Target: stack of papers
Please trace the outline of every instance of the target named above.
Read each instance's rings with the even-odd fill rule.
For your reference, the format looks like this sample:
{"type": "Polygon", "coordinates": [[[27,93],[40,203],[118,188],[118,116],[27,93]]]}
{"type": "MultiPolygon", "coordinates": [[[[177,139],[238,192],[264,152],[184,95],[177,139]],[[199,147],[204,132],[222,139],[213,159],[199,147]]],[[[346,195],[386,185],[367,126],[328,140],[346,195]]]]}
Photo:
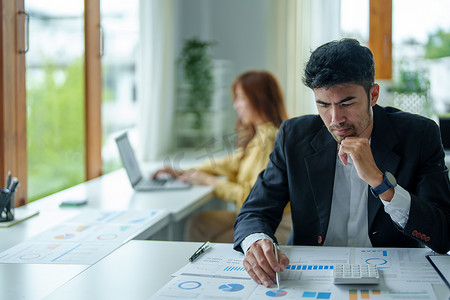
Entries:
{"type": "Polygon", "coordinates": [[[89,265],[93,264],[113,251],[124,243],[167,214],[166,210],[140,211],[108,211],[86,210],[81,213],[77,216],[0,253],[0,263],[19,263],[60,264],[82,264],[89,265]]]}
{"type": "Polygon", "coordinates": [[[270,288],[258,285],[248,276],[242,264],[244,256],[232,249],[232,245],[226,244],[213,244],[211,249],[206,252],[197,260],[188,264],[173,274],[173,279],[149,299],[259,299],[267,299],[275,297],[282,297],[286,299],[348,299],[352,300],[363,299],[436,299],[433,289],[432,284],[442,284],[442,281],[425,257],[431,251],[426,249],[401,249],[359,248],[299,247],[283,248],[282,251],[290,258],[290,264],[285,271],[281,273],[281,279],[280,290],[274,285],[270,288]],[[377,285],[336,285],[332,284],[333,265],[343,263],[366,264],[377,264],[380,273],[381,283],[377,285]]]}

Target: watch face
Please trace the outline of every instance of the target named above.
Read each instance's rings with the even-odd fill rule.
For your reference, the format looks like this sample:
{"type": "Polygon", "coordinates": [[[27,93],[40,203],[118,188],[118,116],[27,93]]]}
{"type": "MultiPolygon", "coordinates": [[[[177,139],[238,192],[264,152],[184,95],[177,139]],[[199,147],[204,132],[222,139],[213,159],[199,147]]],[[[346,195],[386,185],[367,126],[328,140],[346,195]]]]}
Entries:
{"type": "Polygon", "coordinates": [[[394,176],[389,172],[385,172],[385,174],[386,178],[391,186],[391,187],[395,187],[397,184],[397,182],[394,176]]]}

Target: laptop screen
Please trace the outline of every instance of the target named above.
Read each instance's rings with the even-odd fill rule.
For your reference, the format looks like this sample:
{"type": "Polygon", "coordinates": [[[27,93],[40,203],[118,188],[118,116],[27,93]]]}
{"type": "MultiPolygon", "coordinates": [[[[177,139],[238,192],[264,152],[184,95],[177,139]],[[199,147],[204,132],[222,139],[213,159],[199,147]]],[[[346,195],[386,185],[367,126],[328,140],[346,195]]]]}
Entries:
{"type": "Polygon", "coordinates": [[[124,133],[116,138],[116,142],[120,153],[121,158],[124,168],[125,168],[129,178],[132,185],[133,186],[142,179],[142,175],[137,160],[135,156],[133,148],[132,148],[128,138],[127,133],[124,133]]]}

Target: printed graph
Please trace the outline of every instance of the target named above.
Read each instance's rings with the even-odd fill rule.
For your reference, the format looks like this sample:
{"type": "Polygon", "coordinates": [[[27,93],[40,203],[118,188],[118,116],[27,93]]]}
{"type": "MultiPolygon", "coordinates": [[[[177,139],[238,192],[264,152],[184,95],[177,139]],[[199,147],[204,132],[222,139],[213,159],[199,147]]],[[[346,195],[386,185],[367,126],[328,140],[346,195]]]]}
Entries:
{"type": "Polygon", "coordinates": [[[71,239],[72,238],[76,235],[72,234],[68,233],[70,234],[64,234],[56,235],[54,238],[54,239],[59,240],[71,239]]]}
{"type": "Polygon", "coordinates": [[[233,271],[245,271],[245,268],[244,267],[236,266],[228,266],[226,267],[222,270],[228,272],[233,271]]]}
{"type": "Polygon", "coordinates": [[[202,284],[200,282],[196,281],[186,281],[181,283],[177,286],[181,289],[186,290],[190,290],[199,288],[202,284]]]}
{"type": "Polygon", "coordinates": [[[317,270],[331,270],[335,267],[332,265],[288,265],[286,268],[286,270],[293,270],[291,271],[300,270],[304,271],[317,270]]]}
{"type": "Polygon", "coordinates": [[[373,265],[377,265],[378,270],[379,269],[387,269],[391,267],[390,262],[391,258],[389,255],[387,250],[361,250],[359,255],[360,255],[362,265],[363,264],[373,265]]]}
{"type": "Polygon", "coordinates": [[[287,291],[283,290],[272,290],[267,292],[266,291],[266,295],[270,297],[283,297],[287,295],[288,294],[287,291]]]}
{"type": "Polygon", "coordinates": [[[235,292],[240,291],[245,288],[244,287],[244,286],[240,284],[224,284],[220,286],[219,285],[219,290],[223,291],[224,292],[235,292]]]}
{"type": "Polygon", "coordinates": [[[306,291],[302,293],[302,297],[300,298],[311,299],[331,299],[331,293],[329,292],[314,292],[306,291]]]}

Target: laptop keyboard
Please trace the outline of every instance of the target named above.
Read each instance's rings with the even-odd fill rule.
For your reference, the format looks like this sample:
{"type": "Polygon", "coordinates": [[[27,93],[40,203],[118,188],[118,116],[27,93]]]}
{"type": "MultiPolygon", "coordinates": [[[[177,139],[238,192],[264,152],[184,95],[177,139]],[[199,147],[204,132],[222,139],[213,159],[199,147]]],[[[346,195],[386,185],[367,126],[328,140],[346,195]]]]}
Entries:
{"type": "Polygon", "coordinates": [[[138,184],[138,186],[144,186],[155,187],[159,187],[164,186],[167,182],[167,180],[159,180],[147,179],[145,180],[141,180],[138,184]]]}

